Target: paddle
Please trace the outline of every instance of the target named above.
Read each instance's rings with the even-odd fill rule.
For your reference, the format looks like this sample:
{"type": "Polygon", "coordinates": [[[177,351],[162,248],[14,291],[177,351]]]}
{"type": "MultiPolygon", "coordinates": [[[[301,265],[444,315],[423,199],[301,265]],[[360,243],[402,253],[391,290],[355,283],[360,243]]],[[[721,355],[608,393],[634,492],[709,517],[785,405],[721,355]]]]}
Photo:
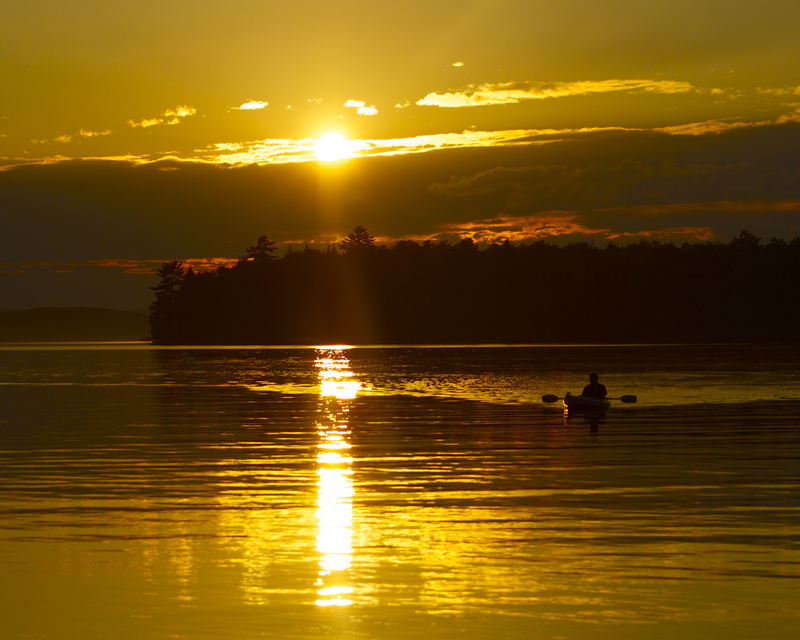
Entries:
{"type": "MultiPolygon", "coordinates": [[[[634,395],[625,395],[618,398],[605,398],[608,400],[618,400],[624,403],[636,403],[638,398],[634,395]]],[[[554,395],[544,395],[542,398],[542,402],[548,403],[552,403],[564,399],[558,397],[554,395]]]]}

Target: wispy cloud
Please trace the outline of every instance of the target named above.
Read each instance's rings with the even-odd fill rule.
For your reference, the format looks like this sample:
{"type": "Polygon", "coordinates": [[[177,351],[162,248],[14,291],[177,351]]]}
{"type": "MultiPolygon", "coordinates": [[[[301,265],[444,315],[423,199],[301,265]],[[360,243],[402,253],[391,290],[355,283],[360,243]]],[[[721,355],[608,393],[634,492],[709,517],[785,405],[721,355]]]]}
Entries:
{"type": "Polygon", "coordinates": [[[470,85],[462,91],[439,93],[434,92],[417,101],[416,105],[455,108],[508,104],[514,104],[524,100],[553,98],[619,91],[662,93],[668,94],[677,93],[685,93],[696,89],[690,83],[677,81],[637,80],[613,80],[568,82],[516,82],[492,84],[470,85]]]}
{"type": "Polygon", "coordinates": [[[453,67],[463,67],[464,65],[464,63],[460,61],[457,61],[452,64],[453,67]]]}
{"type": "Polygon", "coordinates": [[[346,108],[356,108],[358,115],[371,116],[375,115],[378,113],[377,109],[373,106],[366,106],[366,102],[354,100],[349,100],[342,105],[346,108]]]}
{"type": "MultiPolygon", "coordinates": [[[[153,276],[158,268],[162,265],[164,259],[140,259],[136,260],[124,259],[108,259],[106,260],[79,260],[57,261],[17,262],[6,262],[0,263],[0,273],[24,273],[29,270],[36,269],[49,269],[56,273],[74,273],[77,269],[92,268],[104,268],[121,270],[127,274],[153,276]]],[[[222,266],[231,266],[237,263],[238,258],[222,257],[211,257],[209,258],[186,258],[178,260],[186,267],[191,267],[196,271],[205,271],[214,270],[222,266]]]]}
{"type": "MultiPolygon", "coordinates": [[[[468,131],[458,134],[439,134],[399,139],[373,140],[351,140],[351,152],[354,157],[402,155],[444,149],[464,148],[468,147],[546,143],[556,139],[557,130],[515,130],[511,131],[489,132],[468,131]]],[[[206,152],[198,150],[203,161],[215,163],[239,165],[250,164],[277,164],[316,161],[315,146],[317,140],[309,139],[269,139],[238,144],[235,148],[224,143],[210,146],[206,152]],[[218,153],[221,151],[232,151],[229,153],[218,153]]]]}
{"type": "Polygon", "coordinates": [[[196,109],[192,107],[183,105],[185,106],[178,106],[174,109],[168,109],[161,114],[162,117],[153,118],[136,121],[130,119],[126,122],[132,127],[140,127],[145,128],[162,124],[165,122],[163,118],[171,118],[165,123],[171,125],[178,124],[182,118],[196,114],[196,109]]]}
{"type": "Polygon", "coordinates": [[[200,157],[203,161],[218,164],[240,165],[259,164],[281,164],[297,162],[307,162],[316,160],[315,147],[316,141],[312,138],[299,140],[295,139],[268,139],[237,144],[219,143],[211,146],[207,151],[198,150],[200,157]]]}
{"type": "MultiPolygon", "coordinates": [[[[800,123],[800,106],[798,106],[794,113],[787,114],[780,116],[777,120],[778,123],[800,123]]],[[[796,104],[791,106],[797,106],[796,104]]]]}
{"type": "Polygon", "coordinates": [[[760,87],[755,90],[761,94],[766,94],[778,96],[791,95],[800,95],[800,85],[795,87],[771,88],[764,88],[760,87]]]}
{"type": "Polygon", "coordinates": [[[88,138],[109,135],[113,132],[110,130],[100,131],[96,131],[88,130],[81,128],[78,134],[83,137],[88,138]]]}
{"type": "MultiPolygon", "coordinates": [[[[4,158],[0,158],[0,172],[11,170],[19,166],[29,165],[33,166],[37,165],[41,166],[54,165],[77,161],[74,157],[58,155],[49,156],[34,158],[16,158],[10,159],[4,158]]],[[[83,156],[79,161],[84,162],[98,161],[102,162],[117,162],[135,165],[145,165],[154,162],[150,158],[136,155],[121,155],[117,156],[83,156]]],[[[34,144],[44,144],[49,143],[49,140],[30,140],[34,144]]]]}
{"type": "Polygon", "coordinates": [[[781,203],[753,201],[749,202],[722,202],[661,205],[644,205],[622,208],[600,208],[576,210],[555,210],[520,216],[502,214],[490,219],[476,220],[441,225],[443,230],[461,237],[469,237],[479,242],[496,242],[506,238],[512,242],[538,240],[567,239],[571,236],[583,239],[592,238],[603,241],[634,241],[638,239],[655,239],[674,242],[711,241],[718,236],[711,227],[703,225],[691,225],[659,227],[659,219],[686,216],[700,213],[725,215],[733,212],[751,214],[763,212],[765,207],[774,211],[798,211],[798,202],[781,203]],[[621,218],[635,219],[654,228],[634,230],[611,229],[600,221],[608,221],[610,215],[618,224],[621,218]]]}
{"type": "Polygon", "coordinates": [[[446,224],[441,227],[447,233],[463,237],[468,237],[478,242],[495,242],[501,239],[507,239],[512,242],[547,239],[562,236],[578,235],[583,236],[604,235],[612,232],[608,228],[592,228],[576,221],[576,216],[571,215],[567,212],[555,212],[551,215],[532,217],[519,217],[499,216],[492,219],[446,224]]]}
{"type": "Polygon", "coordinates": [[[146,128],[151,126],[155,126],[163,123],[163,119],[159,118],[153,118],[151,119],[144,119],[139,121],[129,120],[126,122],[132,127],[139,127],[146,128]]]}
{"type": "MultiPolygon", "coordinates": [[[[242,149],[243,145],[239,143],[218,143],[211,147],[218,151],[238,151],[242,149]]],[[[199,152],[203,152],[203,150],[198,150],[199,152]]]]}
{"type": "Polygon", "coordinates": [[[57,137],[54,139],[56,142],[60,142],[65,143],[71,142],[73,136],[65,134],[57,137]]]}
{"type": "MultiPolygon", "coordinates": [[[[76,266],[91,266],[122,269],[126,274],[152,275],[161,265],[164,261],[159,259],[137,260],[109,259],[111,260],[92,260],[72,263],[76,266]]],[[[214,270],[222,266],[231,266],[236,263],[238,259],[210,257],[212,258],[184,258],[180,260],[186,268],[191,267],[196,271],[203,271],[214,270]]]]}
{"type": "MultiPolygon", "coordinates": [[[[792,104],[792,111],[773,119],[764,121],[712,120],[654,128],[603,127],[572,129],[523,129],[492,131],[469,130],[459,133],[432,134],[403,138],[352,140],[350,145],[353,158],[364,157],[406,155],[448,149],[545,145],[592,136],[645,132],[673,136],[689,136],[718,135],[735,129],[754,128],[800,122],[800,104],[792,104]]],[[[222,142],[195,149],[194,155],[175,157],[177,161],[239,166],[253,164],[265,165],[317,161],[314,139],[278,138],[233,143],[222,142]]],[[[18,158],[0,163],[0,169],[19,164],[46,164],[62,162],[66,158],[55,156],[31,158],[18,158]]],[[[142,158],[131,156],[107,157],[145,164],[174,154],[160,154],[159,158],[142,158]]],[[[48,144],[52,140],[30,140],[34,144],[48,144]]],[[[362,108],[359,101],[351,101],[351,108],[362,108]]],[[[131,126],[147,126],[139,122],[131,126]]]]}
{"type": "Polygon", "coordinates": [[[233,107],[234,110],[262,110],[268,107],[269,102],[263,101],[255,101],[251,100],[238,107],[233,107]]]}
{"type": "Polygon", "coordinates": [[[188,106],[177,106],[174,110],[170,109],[166,110],[162,115],[168,117],[180,117],[178,118],[194,115],[196,114],[196,109],[188,106]]]}
{"type": "Polygon", "coordinates": [[[794,123],[800,123],[800,107],[792,103],[791,107],[798,107],[792,112],[784,114],[774,120],[754,121],[728,120],[712,120],[701,122],[657,128],[653,131],[668,133],[672,135],[703,135],[713,133],[720,133],[734,129],[759,127],[777,124],[794,123]]]}
{"type": "Polygon", "coordinates": [[[679,166],[671,162],[654,165],[628,160],[615,165],[594,162],[585,167],[570,167],[559,165],[499,166],[470,175],[453,175],[448,181],[430,184],[427,191],[448,199],[455,198],[468,201],[464,206],[476,206],[510,215],[537,215],[561,210],[574,211],[635,213],[637,217],[673,215],[679,213],[781,211],[800,212],[800,201],[793,199],[800,179],[786,172],[764,169],[740,163],[724,164],[688,164],[679,166]]]}
{"type": "MultiPolygon", "coordinates": [[[[351,141],[351,152],[354,157],[392,156],[423,153],[448,149],[537,145],[551,144],[570,139],[600,134],[632,132],[645,130],[620,127],[565,129],[523,129],[496,131],[466,131],[459,133],[433,134],[404,138],[380,139],[360,139],[351,141]]],[[[238,143],[217,143],[195,151],[196,156],[187,160],[206,163],[235,165],[264,164],[280,164],[300,162],[316,162],[315,146],[316,142],[313,138],[301,139],[284,138],[280,139],[268,139],[238,143]]],[[[657,129],[653,131],[671,135],[700,135],[704,133],[715,133],[742,126],[757,126],[752,123],[729,123],[713,121],[657,129]]]]}
{"type": "Polygon", "coordinates": [[[654,130],[674,135],[704,135],[714,133],[719,133],[733,129],[751,127],[766,123],[757,123],[737,121],[711,120],[702,122],[684,124],[658,128],[654,130]]]}

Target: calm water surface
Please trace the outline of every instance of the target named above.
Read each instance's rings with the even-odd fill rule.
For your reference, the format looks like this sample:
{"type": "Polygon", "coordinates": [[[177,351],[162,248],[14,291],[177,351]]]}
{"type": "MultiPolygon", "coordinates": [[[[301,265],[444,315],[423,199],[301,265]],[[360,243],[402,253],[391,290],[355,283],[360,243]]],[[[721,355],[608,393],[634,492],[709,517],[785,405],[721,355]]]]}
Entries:
{"type": "Polygon", "coordinates": [[[795,638],[800,632],[800,347],[726,346],[155,349],[148,346],[0,346],[0,638],[66,639],[434,638],[795,638]],[[637,394],[638,404],[615,404],[598,420],[565,415],[561,407],[540,403],[542,394],[579,393],[590,370],[597,370],[612,395],[637,394]]]}

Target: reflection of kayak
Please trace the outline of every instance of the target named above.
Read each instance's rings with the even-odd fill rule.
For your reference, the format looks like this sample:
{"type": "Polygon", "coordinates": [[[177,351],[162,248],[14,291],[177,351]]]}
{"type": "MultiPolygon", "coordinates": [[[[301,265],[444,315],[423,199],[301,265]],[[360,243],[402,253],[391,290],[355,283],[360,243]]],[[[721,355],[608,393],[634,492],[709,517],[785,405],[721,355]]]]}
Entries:
{"type": "Polygon", "coordinates": [[[579,396],[574,396],[569,393],[568,392],[563,400],[565,407],[572,411],[602,411],[608,409],[611,403],[607,400],[602,401],[594,398],[579,396]]]}

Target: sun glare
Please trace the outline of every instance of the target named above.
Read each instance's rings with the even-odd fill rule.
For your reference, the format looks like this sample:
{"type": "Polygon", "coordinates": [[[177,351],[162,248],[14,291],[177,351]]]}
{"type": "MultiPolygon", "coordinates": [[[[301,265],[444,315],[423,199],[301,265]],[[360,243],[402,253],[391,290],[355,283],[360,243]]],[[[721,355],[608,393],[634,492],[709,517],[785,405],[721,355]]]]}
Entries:
{"type": "Polygon", "coordinates": [[[329,162],[333,162],[351,157],[351,143],[340,133],[333,132],[322,135],[316,142],[314,148],[315,155],[320,161],[329,162]]]}

